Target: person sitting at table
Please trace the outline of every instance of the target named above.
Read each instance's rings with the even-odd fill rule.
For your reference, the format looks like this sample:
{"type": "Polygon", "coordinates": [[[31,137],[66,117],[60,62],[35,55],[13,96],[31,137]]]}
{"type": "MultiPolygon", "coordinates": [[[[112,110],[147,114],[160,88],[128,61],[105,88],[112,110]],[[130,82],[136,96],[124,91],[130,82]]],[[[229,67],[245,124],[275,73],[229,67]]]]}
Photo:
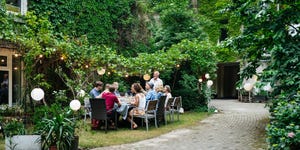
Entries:
{"type": "Polygon", "coordinates": [[[131,119],[133,115],[144,114],[145,112],[146,101],[145,96],[142,91],[142,89],[140,85],[138,84],[140,83],[133,83],[131,87],[131,91],[136,94],[135,95],[134,98],[130,103],[132,106],[137,107],[132,109],[131,109],[127,118],[128,121],[131,122],[133,130],[134,129],[136,129],[138,127],[136,123],[133,121],[131,119]]]}
{"type": "Polygon", "coordinates": [[[114,94],[118,97],[120,97],[120,92],[118,91],[119,85],[119,83],[117,82],[113,82],[113,85],[115,88],[114,94]]]}
{"type": "Polygon", "coordinates": [[[121,102],[125,102],[126,100],[125,93],[124,92],[120,92],[120,97],[118,98],[121,102]]]}
{"type": "Polygon", "coordinates": [[[164,94],[166,97],[165,108],[167,104],[167,100],[168,102],[169,98],[172,98],[171,90],[169,85],[165,85],[164,88],[164,94]]]}
{"type": "Polygon", "coordinates": [[[157,85],[156,89],[155,87],[156,94],[156,98],[155,99],[159,100],[162,95],[163,97],[164,93],[164,89],[163,85],[157,85]]]}
{"type": "Polygon", "coordinates": [[[103,82],[99,81],[95,81],[94,86],[94,87],[90,92],[89,94],[91,98],[95,98],[99,96],[101,93],[102,88],[103,86],[103,82]]]}
{"type": "MultiPolygon", "coordinates": [[[[108,92],[106,92],[102,94],[102,98],[105,99],[106,105],[106,109],[108,117],[112,118],[114,117],[116,112],[114,108],[115,104],[117,104],[119,108],[121,105],[121,103],[120,102],[114,93],[115,91],[115,87],[112,85],[108,85],[108,92]]],[[[112,124],[112,126],[114,126],[113,122],[111,119],[110,121],[112,124]]]]}
{"type": "Polygon", "coordinates": [[[157,94],[155,90],[153,90],[154,84],[150,82],[147,82],[145,86],[147,92],[146,97],[146,101],[152,100],[156,99],[156,96],[157,94]]]}
{"type": "Polygon", "coordinates": [[[102,98],[102,96],[104,93],[108,93],[109,92],[109,88],[111,84],[105,84],[105,90],[97,97],[95,98],[102,98]]]}

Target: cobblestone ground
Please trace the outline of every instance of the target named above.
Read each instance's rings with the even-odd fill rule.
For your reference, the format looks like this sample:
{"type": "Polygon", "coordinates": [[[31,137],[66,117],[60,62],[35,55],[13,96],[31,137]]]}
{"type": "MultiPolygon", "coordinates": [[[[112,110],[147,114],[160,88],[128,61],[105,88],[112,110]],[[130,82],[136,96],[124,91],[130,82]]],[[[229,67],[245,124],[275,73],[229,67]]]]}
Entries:
{"type": "Polygon", "coordinates": [[[179,129],[152,139],[147,140],[134,143],[108,147],[97,148],[93,150],[125,150],[130,149],[143,150],[154,149],[177,150],[195,149],[198,150],[253,150],[262,149],[266,146],[262,135],[268,118],[268,110],[264,108],[265,104],[259,103],[242,103],[235,100],[213,100],[210,105],[216,107],[219,111],[219,112],[200,122],[198,126],[184,129],[179,129]]]}

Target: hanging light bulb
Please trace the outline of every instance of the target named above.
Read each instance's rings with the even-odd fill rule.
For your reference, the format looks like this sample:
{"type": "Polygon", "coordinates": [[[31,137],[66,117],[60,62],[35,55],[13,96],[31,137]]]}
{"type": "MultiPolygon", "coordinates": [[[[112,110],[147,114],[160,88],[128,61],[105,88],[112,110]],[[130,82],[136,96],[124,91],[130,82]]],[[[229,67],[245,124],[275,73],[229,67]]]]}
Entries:
{"type": "Polygon", "coordinates": [[[17,57],[20,55],[17,53],[15,53],[14,56],[17,57]]]}
{"type": "Polygon", "coordinates": [[[59,58],[62,60],[64,60],[65,59],[63,55],[59,58]]]}
{"type": "Polygon", "coordinates": [[[41,54],[40,53],[39,58],[43,58],[43,55],[41,54]]]}
{"type": "Polygon", "coordinates": [[[177,64],[176,67],[179,68],[180,66],[180,64],[177,64]]]}
{"type": "Polygon", "coordinates": [[[203,79],[200,78],[198,81],[201,83],[203,82],[203,79]]]}
{"type": "Polygon", "coordinates": [[[89,65],[85,65],[85,68],[89,68],[89,65]]]}

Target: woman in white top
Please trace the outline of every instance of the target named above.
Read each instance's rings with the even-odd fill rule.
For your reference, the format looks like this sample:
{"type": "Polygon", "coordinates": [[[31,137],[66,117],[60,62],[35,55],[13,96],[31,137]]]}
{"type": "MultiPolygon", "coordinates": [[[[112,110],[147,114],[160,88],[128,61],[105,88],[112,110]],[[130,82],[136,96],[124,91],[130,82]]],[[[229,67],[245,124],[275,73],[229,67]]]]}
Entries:
{"type": "Polygon", "coordinates": [[[166,97],[165,108],[167,104],[167,103],[170,97],[171,99],[172,97],[171,90],[169,85],[165,85],[164,88],[164,94],[166,97]]]}
{"type": "Polygon", "coordinates": [[[131,101],[131,105],[135,106],[137,108],[132,109],[129,113],[128,117],[127,118],[128,121],[131,122],[133,130],[134,129],[136,129],[138,127],[136,123],[135,122],[131,120],[133,114],[134,115],[143,114],[145,113],[146,101],[145,95],[143,94],[142,89],[139,83],[135,83],[133,84],[132,84],[131,88],[131,92],[134,93],[135,93],[134,99],[131,101]]]}

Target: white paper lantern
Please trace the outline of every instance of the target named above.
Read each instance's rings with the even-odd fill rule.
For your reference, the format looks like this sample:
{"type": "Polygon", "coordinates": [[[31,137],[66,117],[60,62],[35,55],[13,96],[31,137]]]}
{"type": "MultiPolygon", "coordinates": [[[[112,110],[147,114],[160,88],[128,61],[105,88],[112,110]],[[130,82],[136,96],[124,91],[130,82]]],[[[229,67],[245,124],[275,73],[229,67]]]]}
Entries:
{"type": "Polygon", "coordinates": [[[103,67],[102,69],[97,70],[97,72],[100,76],[101,75],[105,74],[105,70],[106,71],[103,67]]]}
{"type": "Polygon", "coordinates": [[[72,100],[70,103],[70,108],[75,111],[79,110],[81,106],[81,104],[79,100],[72,100]]]}
{"type": "Polygon", "coordinates": [[[36,88],[31,91],[31,95],[32,99],[36,100],[34,101],[39,101],[43,99],[45,94],[43,90],[40,88],[36,88]]]}
{"type": "Polygon", "coordinates": [[[253,84],[249,83],[245,83],[243,87],[246,91],[251,91],[253,87],[253,84]]]}
{"type": "Polygon", "coordinates": [[[210,78],[210,76],[207,72],[207,74],[205,74],[205,78],[208,79],[210,78]]]}
{"type": "Polygon", "coordinates": [[[79,98],[80,97],[84,97],[85,95],[85,91],[84,90],[80,90],[78,93],[79,98]]]}
{"type": "Polygon", "coordinates": [[[212,80],[208,80],[207,82],[207,86],[210,87],[213,85],[213,81],[212,80]]]}
{"type": "Polygon", "coordinates": [[[149,74],[145,74],[144,76],[143,74],[143,79],[146,81],[150,80],[151,76],[149,74]]]}

